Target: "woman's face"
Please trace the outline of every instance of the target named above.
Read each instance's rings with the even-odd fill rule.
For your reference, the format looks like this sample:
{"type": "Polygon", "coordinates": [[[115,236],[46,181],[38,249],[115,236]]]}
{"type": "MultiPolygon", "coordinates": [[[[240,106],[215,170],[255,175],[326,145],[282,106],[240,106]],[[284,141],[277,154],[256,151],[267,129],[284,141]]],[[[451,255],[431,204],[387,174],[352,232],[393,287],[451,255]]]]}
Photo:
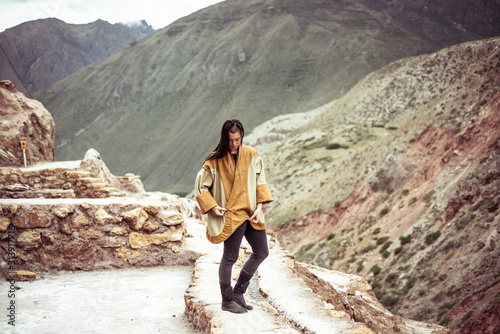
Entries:
{"type": "Polygon", "coordinates": [[[240,146],[241,142],[241,134],[238,130],[236,133],[233,133],[229,132],[229,145],[230,151],[232,154],[236,154],[239,146],[240,146]]]}

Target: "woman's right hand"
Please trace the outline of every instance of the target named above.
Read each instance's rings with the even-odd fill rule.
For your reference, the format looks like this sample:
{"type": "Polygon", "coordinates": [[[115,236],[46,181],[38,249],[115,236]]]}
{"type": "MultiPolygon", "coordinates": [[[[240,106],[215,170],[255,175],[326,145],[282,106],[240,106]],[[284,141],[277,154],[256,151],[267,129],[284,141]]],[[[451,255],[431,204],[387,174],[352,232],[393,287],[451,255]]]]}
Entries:
{"type": "Polygon", "coordinates": [[[219,206],[215,206],[217,207],[212,208],[212,212],[217,216],[223,216],[224,214],[227,210],[219,206]]]}

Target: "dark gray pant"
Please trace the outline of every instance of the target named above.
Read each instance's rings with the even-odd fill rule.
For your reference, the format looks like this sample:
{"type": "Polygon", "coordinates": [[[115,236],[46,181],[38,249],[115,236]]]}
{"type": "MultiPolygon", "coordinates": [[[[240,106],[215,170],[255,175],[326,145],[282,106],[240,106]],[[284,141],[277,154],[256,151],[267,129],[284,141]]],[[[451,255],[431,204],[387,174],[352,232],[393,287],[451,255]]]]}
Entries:
{"type": "Polygon", "coordinates": [[[244,235],[252,249],[252,253],[249,259],[245,263],[242,270],[246,272],[249,276],[251,278],[259,266],[269,254],[266,232],[265,230],[255,230],[247,219],[241,226],[240,225],[228,239],[224,241],[224,248],[222,257],[219,268],[219,281],[222,291],[231,285],[231,278],[232,268],[238,257],[241,243],[244,235]]]}

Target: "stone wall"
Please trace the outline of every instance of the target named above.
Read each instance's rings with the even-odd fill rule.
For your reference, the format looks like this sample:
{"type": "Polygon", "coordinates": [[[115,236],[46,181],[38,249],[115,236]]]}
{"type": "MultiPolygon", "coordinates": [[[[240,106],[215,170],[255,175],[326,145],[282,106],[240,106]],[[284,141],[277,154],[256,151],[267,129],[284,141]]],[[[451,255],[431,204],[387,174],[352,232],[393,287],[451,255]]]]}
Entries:
{"type": "Polygon", "coordinates": [[[183,250],[186,234],[185,217],[201,215],[194,202],[174,195],[162,193],[149,193],[145,191],[139,176],[128,174],[122,177],[115,176],[109,171],[97,152],[91,148],[82,161],[62,162],[52,162],[26,168],[0,167],[0,266],[0,274],[8,277],[13,274],[18,280],[31,279],[42,273],[64,270],[90,270],[139,266],[173,265],[193,263],[198,255],[183,250]]]}
{"type": "Polygon", "coordinates": [[[26,168],[0,167],[0,198],[91,198],[124,197],[130,195],[145,195],[145,191],[139,176],[130,173],[123,176],[113,176],[95,150],[91,149],[86,153],[85,158],[81,161],[63,162],[54,162],[37,165],[26,168]]]}
{"type": "Polygon", "coordinates": [[[2,201],[0,208],[0,246],[3,255],[0,260],[0,266],[3,276],[12,271],[29,271],[37,273],[65,270],[90,270],[136,266],[171,265],[187,260],[178,255],[185,242],[186,229],[180,203],[176,201],[164,202],[125,200],[119,202],[106,200],[18,200],[2,201]],[[15,263],[9,263],[13,258],[15,263]]]}

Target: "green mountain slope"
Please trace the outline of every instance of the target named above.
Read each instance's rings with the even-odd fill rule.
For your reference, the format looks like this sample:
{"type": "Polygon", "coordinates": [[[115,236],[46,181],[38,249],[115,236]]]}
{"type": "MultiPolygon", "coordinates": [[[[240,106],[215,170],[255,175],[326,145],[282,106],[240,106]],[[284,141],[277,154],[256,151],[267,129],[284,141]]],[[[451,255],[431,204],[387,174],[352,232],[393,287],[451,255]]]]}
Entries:
{"type": "Polygon", "coordinates": [[[129,172],[140,174],[147,189],[184,194],[191,191],[195,175],[204,158],[217,142],[221,124],[226,118],[239,117],[248,130],[277,115],[308,110],[338,98],[367,74],[394,60],[435,50],[447,42],[478,38],[480,34],[459,29],[438,17],[429,16],[413,7],[395,9],[384,2],[368,7],[356,1],[256,1],[235,0],[223,2],[181,19],[101,62],[87,67],[48,89],[34,94],[52,114],[56,125],[56,155],[58,160],[80,159],[91,146],[99,151],[113,172],[120,175],[129,172]],[[420,28],[439,27],[444,34],[442,40],[420,28]]]}

